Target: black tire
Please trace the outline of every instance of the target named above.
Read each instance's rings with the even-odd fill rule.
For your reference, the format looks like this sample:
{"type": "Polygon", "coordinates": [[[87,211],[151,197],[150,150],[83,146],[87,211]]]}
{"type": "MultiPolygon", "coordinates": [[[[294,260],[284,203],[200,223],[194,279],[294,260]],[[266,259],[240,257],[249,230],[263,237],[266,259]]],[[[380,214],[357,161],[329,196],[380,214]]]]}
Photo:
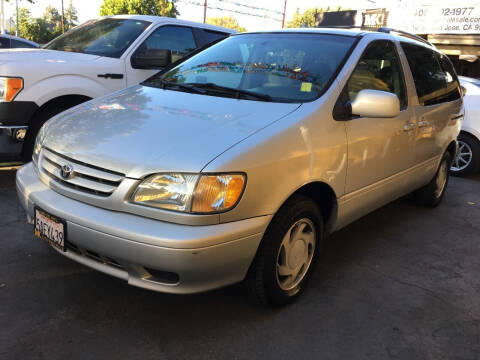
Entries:
{"type": "Polygon", "coordinates": [[[450,153],[447,151],[443,156],[439,166],[435,175],[431,181],[425,186],[421,188],[414,192],[414,197],[417,203],[421,205],[430,207],[434,207],[438,206],[441,202],[443,198],[447,188],[449,179],[449,170],[451,166],[452,160],[450,153]]]}
{"type": "MultiPolygon", "coordinates": [[[[302,292],[311,274],[323,242],[324,230],[322,215],[317,205],[308,197],[301,195],[293,195],[282,207],[275,216],[264,235],[256,256],[245,279],[245,283],[253,299],[261,304],[273,306],[281,306],[289,303],[296,299],[302,292]],[[297,241],[291,248],[295,248],[299,242],[304,242],[300,246],[310,260],[298,274],[296,278],[291,278],[294,288],[286,290],[280,287],[286,283],[289,276],[285,277],[277,273],[277,261],[281,261],[281,252],[286,250],[281,247],[285,244],[284,239],[291,238],[296,230],[302,229],[306,229],[301,233],[310,238],[310,243],[306,240],[297,241]],[[295,225],[291,232],[291,236],[287,238],[287,232],[295,225]],[[309,224],[313,225],[314,232],[309,232],[309,224]],[[311,247],[314,238],[313,250],[311,247]],[[286,282],[281,284],[281,279],[286,282]],[[305,228],[301,227],[305,223],[305,228]]],[[[302,266],[301,262],[296,262],[297,268],[302,266]]],[[[293,259],[297,260],[296,255],[288,257],[293,259]]],[[[293,254],[294,250],[288,250],[293,254]]]]}
{"type": "Polygon", "coordinates": [[[70,108],[80,104],[88,100],[88,98],[73,98],[65,101],[61,103],[57,103],[46,108],[40,111],[30,120],[30,124],[26,134],[23,146],[21,155],[22,159],[25,163],[31,161],[32,157],[33,149],[35,142],[36,137],[40,129],[45,122],[56,115],[70,108]]]}
{"type": "Polygon", "coordinates": [[[459,151],[456,158],[453,162],[451,169],[451,174],[457,176],[467,176],[476,173],[480,171],[480,142],[476,138],[471,135],[467,133],[461,133],[458,137],[459,147],[459,151]]]}

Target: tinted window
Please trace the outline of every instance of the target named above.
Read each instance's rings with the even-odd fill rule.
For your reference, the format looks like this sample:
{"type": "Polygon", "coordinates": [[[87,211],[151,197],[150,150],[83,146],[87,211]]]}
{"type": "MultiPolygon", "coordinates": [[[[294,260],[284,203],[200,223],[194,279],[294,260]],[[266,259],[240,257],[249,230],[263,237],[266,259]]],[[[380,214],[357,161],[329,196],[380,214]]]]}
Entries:
{"type": "Polygon", "coordinates": [[[374,41],[369,45],[358,63],[347,84],[349,100],[354,100],[357,94],[360,90],[367,89],[380,90],[396,94],[400,101],[401,107],[405,107],[406,103],[406,95],[403,75],[400,62],[394,44],[389,41],[374,41]]]}
{"type": "Polygon", "coordinates": [[[10,40],[7,38],[0,37],[0,49],[10,48],[10,40]]]}
{"type": "Polygon", "coordinates": [[[311,101],[319,97],[330,83],[355,41],[355,37],[320,34],[304,34],[288,33],[286,34],[246,34],[231,36],[186,60],[160,76],[166,81],[182,83],[211,83],[221,86],[254,92],[270,96],[274,101],[283,102],[300,102],[311,101]]]}
{"type": "Polygon", "coordinates": [[[447,56],[443,54],[436,54],[439,58],[440,64],[442,68],[445,73],[446,85],[445,93],[444,97],[445,101],[452,101],[460,98],[461,96],[460,85],[455,71],[453,65],[447,56]]]}
{"type": "Polygon", "coordinates": [[[207,30],[203,30],[203,31],[205,35],[205,40],[207,44],[224,38],[228,36],[229,35],[224,33],[213,31],[207,30]]]}
{"type": "Polygon", "coordinates": [[[108,57],[119,58],[123,53],[133,42],[150,24],[150,22],[137,20],[109,18],[90,21],[72,29],[63,35],[55,39],[45,46],[46,49],[90,54],[108,57]]]}
{"type": "Polygon", "coordinates": [[[422,46],[406,43],[401,43],[405,53],[413,76],[418,98],[421,105],[426,106],[453,100],[460,97],[458,90],[458,83],[456,83],[456,77],[454,72],[450,73],[444,70],[440,64],[439,57],[436,52],[422,46]],[[457,88],[456,92],[453,87],[457,88]]]}
{"type": "Polygon", "coordinates": [[[14,48],[34,48],[37,47],[29,43],[22,41],[20,41],[13,39],[11,41],[11,47],[14,48]]]}
{"type": "Polygon", "coordinates": [[[193,34],[191,28],[178,26],[163,26],[153,32],[153,34],[142,44],[140,51],[143,51],[147,49],[153,49],[158,50],[163,49],[172,51],[172,61],[173,63],[192,51],[195,50],[196,46],[193,34]]]}

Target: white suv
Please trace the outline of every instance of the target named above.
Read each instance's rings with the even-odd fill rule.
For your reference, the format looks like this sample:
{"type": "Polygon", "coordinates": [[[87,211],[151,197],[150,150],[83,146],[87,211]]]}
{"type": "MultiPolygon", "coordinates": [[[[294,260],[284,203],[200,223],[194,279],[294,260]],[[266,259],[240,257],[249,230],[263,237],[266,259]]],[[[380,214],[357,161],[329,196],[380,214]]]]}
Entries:
{"type": "Polygon", "coordinates": [[[113,16],[91,21],[75,28],[46,45],[43,49],[28,49],[0,50],[0,160],[12,160],[23,155],[24,160],[30,160],[36,134],[43,123],[53,116],[69,108],[89,100],[130,86],[145,80],[170,63],[176,61],[194,50],[226,37],[235,31],[214,26],[168,18],[149,16],[113,16]]]}

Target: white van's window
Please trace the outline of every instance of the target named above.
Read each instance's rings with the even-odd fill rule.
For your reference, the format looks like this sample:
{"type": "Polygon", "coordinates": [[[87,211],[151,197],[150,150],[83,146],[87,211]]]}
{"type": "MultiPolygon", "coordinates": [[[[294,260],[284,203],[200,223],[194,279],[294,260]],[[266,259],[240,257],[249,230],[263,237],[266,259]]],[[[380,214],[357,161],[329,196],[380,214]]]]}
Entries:
{"type": "MultiPolygon", "coordinates": [[[[238,91],[230,93],[237,96],[241,93],[261,94],[267,100],[282,102],[305,102],[318,98],[327,88],[355,42],[355,37],[338,35],[289,33],[291,34],[245,34],[232,36],[193,56],[167,72],[146,82],[154,86],[161,80],[162,86],[174,84],[194,85],[203,89],[208,96],[213,91],[221,92],[219,87],[228,88],[238,91]]],[[[178,90],[185,91],[186,86],[178,86],[178,90]]],[[[229,96],[223,88],[225,94],[213,94],[221,96],[229,96]]]]}
{"type": "Polygon", "coordinates": [[[353,102],[358,92],[364,89],[380,90],[396,94],[399,99],[402,108],[406,107],[407,101],[403,75],[401,64],[395,49],[395,45],[390,41],[382,40],[378,40],[372,42],[367,48],[357,65],[349,80],[347,85],[349,98],[353,102]]]}
{"type": "Polygon", "coordinates": [[[91,54],[108,57],[116,58],[120,58],[124,52],[151,23],[147,21],[130,19],[108,18],[98,20],[90,21],[74,28],[66,33],[53,40],[44,47],[46,49],[91,54]]]}

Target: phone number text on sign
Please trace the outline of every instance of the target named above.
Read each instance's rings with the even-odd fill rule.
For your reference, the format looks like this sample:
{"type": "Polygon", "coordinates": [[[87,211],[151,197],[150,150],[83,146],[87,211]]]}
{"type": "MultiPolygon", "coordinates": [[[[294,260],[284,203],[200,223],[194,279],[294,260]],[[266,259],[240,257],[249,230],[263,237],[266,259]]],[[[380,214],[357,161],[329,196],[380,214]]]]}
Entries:
{"type": "Polygon", "coordinates": [[[469,34],[480,33],[480,4],[473,6],[465,6],[461,7],[455,6],[443,6],[427,5],[415,8],[411,10],[408,20],[403,23],[401,27],[403,30],[419,34],[469,34]]]}

